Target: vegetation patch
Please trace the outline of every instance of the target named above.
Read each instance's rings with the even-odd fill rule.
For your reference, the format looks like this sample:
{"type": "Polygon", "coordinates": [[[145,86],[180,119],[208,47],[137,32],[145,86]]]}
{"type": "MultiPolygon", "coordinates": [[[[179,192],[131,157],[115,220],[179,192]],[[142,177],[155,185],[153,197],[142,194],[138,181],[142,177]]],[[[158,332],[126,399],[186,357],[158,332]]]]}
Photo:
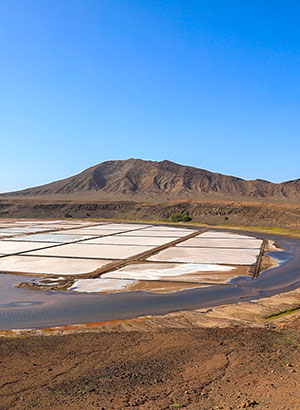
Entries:
{"type": "Polygon", "coordinates": [[[265,318],[268,320],[270,320],[278,318],[285,315],[291,314],[295,312],[300,310],[300,306],[297,307],[289,309],[276,313],[270,315],[265,318]]]}
{"type": "Polygon", "coordinates": [[[188,222],[192,220],[193,219],[189,216],[188,212],[185,211],[181,213],[172,213],[169,219],[170,219],[171,222],[188,222]]]}

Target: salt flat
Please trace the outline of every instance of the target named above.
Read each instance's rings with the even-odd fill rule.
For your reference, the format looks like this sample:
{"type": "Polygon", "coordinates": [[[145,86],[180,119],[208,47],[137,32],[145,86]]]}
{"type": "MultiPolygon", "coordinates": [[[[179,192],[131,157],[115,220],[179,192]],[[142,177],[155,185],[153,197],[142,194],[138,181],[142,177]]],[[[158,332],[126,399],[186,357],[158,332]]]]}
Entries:
{"type": "MultiPolygon", "coordinates": [[[[2,223],[8,224],[17,225],[21,224],[30,226],[35,225],[45,224],[46,225],[57,225],[55,224],[64,225],[84,225],[91,224],[94,222],[83,220],[79,220],[75,219],[69,220],[63,219],[65,220],[55,220],[35,219],[18,219],[16,220],[2,220],[1,224],[2,223]]],[[[97,224],[108,223],[106,222],[97,222],[97,224]]]]}
{"type": "Polygon", "coordinates": [[[108,279],[104,279],[98,278],[100,279],[82,279],[75,281],[73,285],[68,289],[70,290],[80,292],[89,292],[87,293],[96,292],[112,291],[121,290],[125,290],[132,285],[134,285],[135,281],[127,280],[108,279]]]}
{"type": "Polygon", "coordinates": [[[5,254],[0,259],[0,271],[39,275],[69,275],[88,274],[112,262],[133,257],[179,239],[184,239],[196,231],[197,236],[170,247],[148,258],[151,263],[141,262],[129,265],[114,271],[105,273],[98,279],[85,279],[76,282],[71,290],[83,292],[104,292],[141,290],[146,291],[171,292],[185,289],[213,284],[225,284],[235,277],[248,274],[248,265],[255,264],[262,244],[262,240],[234,233],[210,231],[202,233],[198,230],[141,224],[113,223],[98,223],[93,226],[86,226],[90,223],[50,221],[30,222],[21,221],[19,225],[13,224],[0,227],[0,255],[5,254]]]}
{"type": "Polygon", "coordinates": [[[177,231],[166,231],[145,229],[145,230],[127,232],[125,233],[120,233],[119,235],[125,236],[150,237],[157,237],[176,238],[174,239],[179,238],[190,235],[193,232],[189,232],[183,231],[185,232],[177,231]]]}
{"type": "MultiPolygon", "coordinates": [[[[137,224],[133,224],[119,223],[121,224],[115,223],[109,223],[104,226],[105,225],[101,225],[101,229],[102,228],[106,230],[112,230],[125,231],[130,230],[143,229],[149,227],[149,225],[137,224]]],[[[89,227],[89,229],[98,229],[98,226],[91,226],[93,227],[89,227]]]]}
{"type": "Polygon", "coordinates": [[[78,224],[74,225],[68,224],[70,225],[60,224],[62,225],[57,225],[45,224],[47,225],[41,224],[43,225],[37,225],[34,227],[39,227],[46,228],[52,231],[56,231],[54,230],[61,231],[67,229],[71,229],[76,228],[74,229],[81,228],[85,228],[85,225],[80,225],[78,224]]]}
{"type": "Polygon", "coordinates": [[[255,238],[250,236],[244,235],[228,232],[209,231],[208,231],[203,233],[202,233],[198,236],[200,237],[201,235],[201,238],[211,238],[230,239],[246,239],[248,240],[252,238],[253,239],[257,239],[255,238]]]}
{"type": "Polygon", "coordinates": [[[4,240],[0,240],[0,253],[5,254],[11,254],[23,252],[42,248],[46,248],[48,246],[53,246],[53,243],[40,243],[20,242],[8,241],[4,240]]]}
{"type": "Polygon", "coordinates": [[[189,239],[175,246],[182,247],[202,247],[225,248],[237,248],[241,249],[244,248],[248,248],[259,249],[261,246],[263,241],[258,239],[234,239],[228,238],[224,239],[214,238],[206,238],[200,237],[203,235],[197,237],[189,239]]]}
{"type": "Polygon", "coordinates": [[[157,254],[152,256],[147,260],[154,261],[176,262],[213,264],[244,265],[250,265],[254,264],[259,253],[259,249],[227,249],[217,248],[219,249],[211,248],[194,248],[176,247],[172,247],[161,251],[157,254]]]}
{"type": "Polygon", "coordinates": [[[152,233],[163,234],[166,236],[187,236],[192,234],[193,233],[197,232],[196,230],[180,229],[156,229],[151,227],[151,228],[146,229],[143,231],[141,232],[145,232],[147,234],[151,232],[152,233]]]}
{"type": "Polygon", "coordinates": [[[190,289],[208,286],[202,284],[171,282],[142,281],[129,280],[107,279],[81,279],[76,281],[75,281],[74,285],[69,288],[69,290],[80,292],[95,293],[95,292],[102,293],[119,292],[138,291],[142,291],[158,293],[168,293],[177,292],[186,289],[190,289]]]}
{"type": "Polygon", "coordinates": [[[49,234],[35,234],[23,236],[19,236],[5,239],[9,241],[42,242],[67,243],[76,241],[80,240],[91,239],[95,237],[96,236],[88,235],[76,235],[68,234],[66,235],[62,233],[53,233],[49,234]]]}
{"type": "Polygon", "coordinates": [[[68,244],[57,247],[30,252],[30,255],[49,256],[75,257],[92,258],[97,258],[101,259],[105,258],[114,259],[123,259],[134,256],[154,248],[150,246],[126,246],[120,245],[116,246],[112,245],[79,244],[75,244],[68,244]]]}
{"type": "Polygon", "coordinates": [[[75,235],[73,234],[79,235],[98,236],[106,236],[114,234],[121,233],[122,231],[116,229],[106,230],[105,230],[101,228],[96,229],[84,228],[76,228],[76,229],[60,231],[58,232],[53,232],[53,234],[59,234],[70,235],[68,234],[75,235]]]}
{"type": "Polygon", "coordinates": [[[15,227],[1,228],[0,230],[0,234],[1,232],[6,233],[4,232],[13,233],[33,233],[38,232],[47,231],[51,230],[51,228],[41,227],[29,227],[23,226],[25,227],[15,227]]]}
{"type": "Polygon", "coordinates": [[[4,229],[11,228],[25,230],[23,229],[34,228],[36,231],[37,229],[41,231],[46,230],[48,231],[75,228],[85,227],[85,225],[75,224],[52,224],[48,223],[32,224],[28,224],[26,225],[25,223],[21,224],[16,223],[12,223],[4,226],[2,225],[1,224],[0,229],[4,229]]]}
{"type": "Polygon", "coordinates": [[[169,237],[171,238],[161,237],[142,237],[127,236],[129,237],[118,235],[108,236],[89,240],[84,242],[87,244],[114,244],[119,245],[117,244],[126,245],[140,245],[159,246],[174,241],[175,238],[169,237]]]}
{"type": "Polygon", "coordinates": [[[151,225],[153,226],[147,226],[147,230],[163,231],[166,232],[164,231],[174,232],[172,231],[179,232],[177,231],[184,232],[188,232],[192,233],[197,231],[197,229],[190,229],[184,228],[172,227],[167,225],[163,226],[157,226],[151,225]]]}
{"type": "Polygon", "coordinates": [[[103,278],[112,278],[142,280],[148,280],[152,281],[159,280],[177,281],[181,280],[185,281],[202,282],[206,281],[223,282],[223,283],[235,276],[232,272],[236,269],[231,266],[227,266],[212,264],[169,264],[153,263],[151,264],[133,264],[111,272],[106,273],[101,276],[103,278]],[[222,275],[215,274],[222,271],[222,275]]]}
{"type": "Polygon", "coordinates": [[[97,269],[110,263],[112,261],[106,260],[95,260],[77,259],[57,258],[53,257],[49,258],[45,257],[21,256],[12,256],[0,258],[0,271],[5,272],[18,272],[38,274],[57,275],[69,275],[84,274],[92,272],[97,269]]]}

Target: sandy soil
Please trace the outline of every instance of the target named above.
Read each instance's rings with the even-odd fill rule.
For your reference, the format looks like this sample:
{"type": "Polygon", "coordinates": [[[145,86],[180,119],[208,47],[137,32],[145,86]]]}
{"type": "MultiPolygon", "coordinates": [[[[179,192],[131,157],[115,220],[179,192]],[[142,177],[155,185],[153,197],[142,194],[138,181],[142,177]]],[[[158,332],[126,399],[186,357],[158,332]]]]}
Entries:
{"type": "Polygon", "coordinates": [[[130,287],[130,291],[141,291],[139,290],[150,292],[159,293],[163,293],[178,292],[183,290],[204,287],[211,285],[208,283],[195,283],[177,282],[149,281],[137,281],[137,283],[130,287]]]}
{"type": "Polygon", "coordinates": [[[134,408],[141,410],[160,410],[184,408],[190,410],[209,410],[216,409],[233,410],[246,408],[278,410],[298,410],[300,406],[300,381],[299,330],[300,320],[296,319],[277,329],[232,327],[224,329],[216,328],[199,328],[158,330],[150,332],[136,331],[131,332],[78,334],[66,336],[44,336],[0,339],[0,406],[1,410],[16,409],[99,409],[112,410],[134,408]]]}

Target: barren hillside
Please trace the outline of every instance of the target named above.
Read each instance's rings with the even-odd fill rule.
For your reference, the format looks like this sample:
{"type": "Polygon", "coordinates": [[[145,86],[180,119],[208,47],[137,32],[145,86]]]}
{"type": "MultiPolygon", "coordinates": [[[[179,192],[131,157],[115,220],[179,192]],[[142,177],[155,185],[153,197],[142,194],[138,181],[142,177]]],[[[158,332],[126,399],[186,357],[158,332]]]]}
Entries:
{"type": "Polygon", "coordinates": [[[87,169],[74,176],[44,185],[15,192],[3,194],[0,197],[4,198],[13,197],[44,197],[56,199],[60,198],[69,199],[118,200],[129,199],[133,200],[146,199],[160,200],[173,199],[183,199],[198,200],[244,198],[285,201],[294,201],[300,198],[300,179],[277,184],[262,180],[244,180],[240,178],[214,173],[201,169],[182,165],[167,161],[156,162],[137,159],[129,159],[127,160],[107,161],[87,169]]]}

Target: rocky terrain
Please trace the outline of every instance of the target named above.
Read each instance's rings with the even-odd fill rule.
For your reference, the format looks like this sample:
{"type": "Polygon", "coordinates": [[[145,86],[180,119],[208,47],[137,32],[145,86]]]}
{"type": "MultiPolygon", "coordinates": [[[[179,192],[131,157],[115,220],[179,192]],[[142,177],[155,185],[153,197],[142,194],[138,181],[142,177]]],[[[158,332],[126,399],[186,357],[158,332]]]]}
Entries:
{"type": "Polygon", "coordinates": [[[291,229],[300,229],[300,208],[299,204],[300,192],[300,179],[277,184],[262,180],[249,181],[167,161],[158,162],[130,159],[121,161],[107,161],[88,169],[77,175],[41,186],[0,195],[0,217],[51,218],[96,218],[159,221],[169,221],[172,214],[188,214],[193,222],[211,225],[226,225],[281,227],[291,229]]]}
{"type": "Polygon", "coordinates": [[[300,198],[300,179],[276,184],[261,179],[251,180],[244,180],[240,178],[220,174],[193,167],[180,165],[166,160],[159,162],[136,159],[129,159],[104,162],[85,170],[79,174],[65,179],[40,186],[6,194],[2,194],[2,197],[33,197],[78,199],[84,196],[88,199],[107,200],[145,199],[158,201],[163,200],[178,200],[183,198],[191,200],[247,198],[281,201],[294,201],[300,198]]]}
{"type": "Polygon", "coordinates": [[[300,367],[299,350],[299,318],[275,329],[234,327],[224,328],[200,328],[170,329],[151,331],[129,331],[76,334],[65,336],[39,336],[10,338],[0,338],[0,409],[87,409],[118,410],[132,408],[143,410],[185,409],[190,410],[232,410],[243,409],[298,410],[300,405],[299,392],[300,385],[299,378],[300,367]]]}
{"type": "Polygon", "coordinates": [[[81,218],[97,218],[154,221],[170,221],[170,216],[174,213],[188,213],[192,219],[190,223],[198,223],[211,225],[246,226],[252,226],[281,227],[295,230],[300,229],[300,205],[251,202],[225,201],[200,202],[194,201],[143,202],[127,201],[74,201],[70,200],[60,201],[55,200],[27,199],[0,199],[0,217],[23,218],[81,218]]]}

